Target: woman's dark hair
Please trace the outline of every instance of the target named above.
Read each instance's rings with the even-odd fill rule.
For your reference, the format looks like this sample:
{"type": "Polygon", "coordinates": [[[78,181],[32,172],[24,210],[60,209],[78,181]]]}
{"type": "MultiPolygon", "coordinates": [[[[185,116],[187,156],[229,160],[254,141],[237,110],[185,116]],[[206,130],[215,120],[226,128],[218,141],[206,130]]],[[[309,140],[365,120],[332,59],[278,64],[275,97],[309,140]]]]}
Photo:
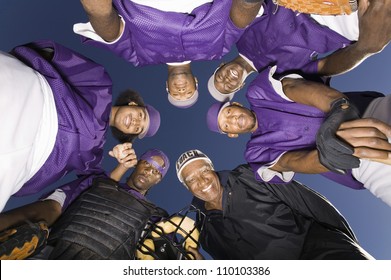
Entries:
{"type": "MultiPolygon", "coordinates": [[[[114,104],[114,106],[128,106],[129,103],[134,102],[139,106],[143,107],[146,105],[145,104],[142,98],[139,93],[130,89],[127,89],[119,95],[114,104]]],[[[137,138],[138,134],[128,134],[124,133],[115,127],[114,126],[110,126],[113,135],[119,142],[123,143],[128,142],[132,142],[137,138]]]]}

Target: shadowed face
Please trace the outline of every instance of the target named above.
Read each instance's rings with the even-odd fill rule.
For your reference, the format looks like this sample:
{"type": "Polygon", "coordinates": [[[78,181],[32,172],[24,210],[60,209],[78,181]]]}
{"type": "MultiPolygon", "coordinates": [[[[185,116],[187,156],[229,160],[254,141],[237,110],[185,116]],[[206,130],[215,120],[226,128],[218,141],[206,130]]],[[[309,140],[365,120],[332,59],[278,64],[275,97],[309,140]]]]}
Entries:
{"type": "MultiPolygon", "coordinates": [[[[147,192],[150,188],[160,182],[162,178],[162,174],[152,165],[148,161],[140,160],[137,164],[135,170],[131,175],[128,181],[128,185],[132,186],[134,188],[138,191],[143,194],[147,192]]],[[[159,156],[152,156],[152,159],[162,167],[164,167],[164,160],[159,156]]]]}
{"type": "Polygon", "coordinates": [[[220,129],[224,132],[230,134],[241,134],[251,132],[254,128],[256,124],[256,118],[254,114],[248,109],[244,107],[237,105],[229,105],[221,110],[218,116],[218,124],[220,129]]]}

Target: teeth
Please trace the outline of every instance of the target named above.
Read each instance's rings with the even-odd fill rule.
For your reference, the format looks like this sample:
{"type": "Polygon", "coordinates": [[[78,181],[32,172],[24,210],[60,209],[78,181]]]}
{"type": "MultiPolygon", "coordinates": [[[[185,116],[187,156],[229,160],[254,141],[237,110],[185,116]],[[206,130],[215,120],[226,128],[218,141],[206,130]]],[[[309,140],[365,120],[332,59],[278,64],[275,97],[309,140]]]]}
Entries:
{"type": "Polygon", "coordinates": [[[205,189],[202,190],[202,192],[206,192],[213,186],[211,185],[205,189]]]}
{"type": "Polygon", "coordinates": [[[126,126],[129,128],[131,120],[129,115],[128,117],[127,115],[126,122],[126,126]]]}
{"type": "Polygon", "coordinates": [[[230,68],[230,72],[233,77],[238,78],[238,74],[237,71],[235,71],[231,69],[230,68]]]}

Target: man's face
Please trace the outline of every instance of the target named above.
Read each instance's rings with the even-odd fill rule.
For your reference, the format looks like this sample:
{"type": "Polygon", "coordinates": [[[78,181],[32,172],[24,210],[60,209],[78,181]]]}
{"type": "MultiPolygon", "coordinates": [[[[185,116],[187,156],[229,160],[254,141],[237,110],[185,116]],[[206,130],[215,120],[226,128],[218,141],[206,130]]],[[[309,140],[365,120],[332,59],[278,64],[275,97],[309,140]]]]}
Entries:
{"type": "Polygon", "coordinates": [[[218,124],[220,129],[224,132],[230,134],[240,134],[247,133],[252,131],[256,124],[256,119],[253,113],[248,109],[239,105],[230,105],[222,109],[218,116],[218,124]]]}
{"type": "Polygon", "coordinates": [[[218,198],[221,193],[221,185],[217,175],[212,169],[208,163],[201,159],[190,163],[184,167],[181,173],[184,182],[193,195],[202,200],[206,202],[210,202],[214,201],[218,198]]]}
{"type": "Polygon", "coordinates": [[[214,80],[214,84],[217,90],[224,94],[228,94],[233,92],[241,87],[243,83],[242,83],[244,72],[244,68],[239,64],[235,62],[230,62],[223,65],[216,71],[214,80]]]}
{"type": "Polygon", "coordinates": [[[141,106],[133,105],[126,106],[120,106],[114,117],[114,127],[115,127],[124,133],[129,134],[139,134],[143,132],[146,128],[148,124],[146,108],[141,106]]]}
{"type": "Polygon", "coordinates": [[[184,73],[174,73],[170,75],[169,75],[167,83],[167,89],[169,94],[175,99],[180,101],[185,100],[187,100],[192,97],[196,89],[196,78],[190,73],[182,72],[184,73]]]}
{"type": "MultiPolygon", "coordinates": [[[[138,191],[143,194],[144,194],[153,186],[160,182],[162,178],[162,174],[152,165],[148,162],[144,160],[139,160],[135,168],[128,181],[128,185],[132,186],[138,191]]],[[[153,156],[152,159],[162,167],[164,167],[164,160],[159,156],[153,156]]]]}

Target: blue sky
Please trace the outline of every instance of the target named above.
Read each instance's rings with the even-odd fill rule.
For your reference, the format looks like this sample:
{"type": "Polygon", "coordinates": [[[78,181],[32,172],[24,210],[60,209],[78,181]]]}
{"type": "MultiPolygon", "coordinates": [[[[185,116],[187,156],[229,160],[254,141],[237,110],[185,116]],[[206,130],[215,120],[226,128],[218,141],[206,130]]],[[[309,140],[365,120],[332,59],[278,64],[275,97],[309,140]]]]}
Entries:
{"type": "MultiPolygon", "coordinates": [[[[55,1],[43,0],[37,1],[21,0],[17,1],[7,0],[0,0],[0,50],[7,51],[17,45],[40,39],[51,39],[80,52],[105,66],[114,83],[114,99],[123,89],[132,88],[141,93],[145,101],[156,107],[161,112],[162,120],[161,128],[155,137],[135,142],[135,149],[139,155],[149,148],[159,148],[166,152],[171,161],[171,169],[161,183],[150,192],[149,199],[172,213],[179,210],[191,201],[191,196],[176,178],[174,163],[181,153],[189,149],[196,148],[208,154],[215,164],[216,169],[232,169],[244,162],[243,153],[248,136],[242,136],[236,139],[231,139],[211,132],[206,128],[205,117],[207,109],[215,101],[207,94],[206,81],[220,61],[193,63],[193,71],[200,83],[200,96],[197,105],[185,110],[176,108],[168,103],[165,92],[166,66],[161,65],[136,68],[106,51],[82,45],[79,37],[71,32],[74,23],[87,21],[79,1],[55,1]]],[[[318,175],[298,175],[296,179],[323,194],[336,206],[349,222],[363,248],[378,259],[391,259],[391,208],[386,205],[367,191],[355,191],[334,183],[318,175]]],[[[391,89],[391,81],[388,70],[391,59],[391,47],[387,47],[383,52],[368,59],[352,71],[332,79],[332,86],[341,91],[355,91],[374,90],[389,94],[391,89]]],[[[8,209],[36,200],[39,194],[30,197],[11,199],[7,206],[8,209]]],[[[107,155],[104,159],[104,167],[109,171],[116,165],[115,160],[107,155]]],[[[109,133],[105,154],[116,144],[109,133]]],[[[72,180],[74,176],[67,176],[57,183],[47,188],[52,189],[67,181],[72,180]]],[[[243,104],[247,104],[243,91],[234,98],[243,104]]],[[[236,55],[235,49],[223,60],[227,61],[236,55]]]]}

